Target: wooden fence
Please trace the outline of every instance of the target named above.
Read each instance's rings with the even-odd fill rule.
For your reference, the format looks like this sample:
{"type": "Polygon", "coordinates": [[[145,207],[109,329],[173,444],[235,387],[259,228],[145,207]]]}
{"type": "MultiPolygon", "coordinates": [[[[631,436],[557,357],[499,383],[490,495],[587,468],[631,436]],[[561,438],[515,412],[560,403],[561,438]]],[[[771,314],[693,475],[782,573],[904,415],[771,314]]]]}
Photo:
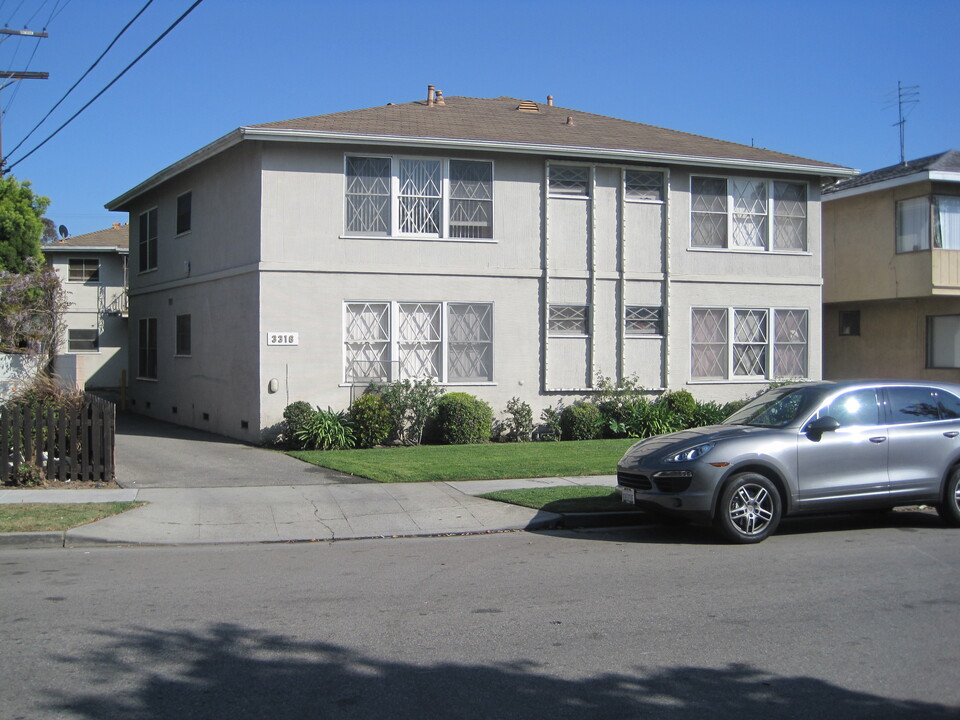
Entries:
{"type": "Polygon", "coordinates": [[[47,480],[112,481],[115,475],[115,449],[116,409],[113,403],[91,395],[85,395],[83,404],[76,407],[7,407],[0,409],[0,482],[7,484],[16,476],[20,467],[26,465],[38,467],[47,480]]]}

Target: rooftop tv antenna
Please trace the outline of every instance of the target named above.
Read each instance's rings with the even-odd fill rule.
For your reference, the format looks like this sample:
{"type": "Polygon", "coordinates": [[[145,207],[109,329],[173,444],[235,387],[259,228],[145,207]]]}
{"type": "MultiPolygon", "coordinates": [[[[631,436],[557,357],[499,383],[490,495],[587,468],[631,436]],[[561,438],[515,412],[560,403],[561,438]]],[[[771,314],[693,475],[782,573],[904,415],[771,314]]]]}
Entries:
{"type": "Polygon", "coordinates": [[[898,82],[898,113],[899,117],[898,122],[894,124],[899,126],[900,156],[900,164],[906,164],[905,147],[905,127],[906,117],[910,111],[905,112],[905,106],[915,105],[919,103],[919,85],[907,86],[903,86],[900,80],[898,82]]]}

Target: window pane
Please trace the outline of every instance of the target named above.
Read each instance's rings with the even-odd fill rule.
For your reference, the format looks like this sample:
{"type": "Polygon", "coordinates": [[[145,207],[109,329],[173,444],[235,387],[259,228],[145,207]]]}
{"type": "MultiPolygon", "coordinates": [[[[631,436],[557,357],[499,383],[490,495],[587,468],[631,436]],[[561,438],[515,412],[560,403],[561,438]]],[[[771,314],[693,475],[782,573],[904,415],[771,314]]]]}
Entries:
{"type": "Polygon", "coordinates": [[[138,266],[140,272],[157,269],[158,253],[157,209],[155,208],[139,216],[139,236],[138,251],[139,259],[138,266]]]}
{"type": "Polygon", "coordinates": [[[945,249],[960,250],[960,197],[945,197],[941,196],[935,198],[935,247],[945,249]]]}
{"type": "Polygon", "coordinates": [[[806,184],[797,183],[774,182],[774,216],[775,232],[773,242],[774,248],[780,250],[795,250],[802,251],[806,249],[807,216],[806,193],[806,184]]]}
{"type": "Polygon", "coordinates": [[[449,164],[450,182],[450,205],[449,236],[459,238],[492,238],[492,213],[493,209],[492,196],[492,163],[471,161],[451,160],[449,164]]]}
{"type": "Polygon", "coordinates": [[[72,282],[99,282],[99,261],[95,259],[70,259],[68,279],[72,282]]]}
{"type": "Polygon", "coordinates": [[[696,247],[711,247],[722,248],[727,246],[727,184],[724,178],[713,178],[693,177],[691,183],[691,246],[696,247]]]}
{"type": "Polygon", "coordinates": [[[401,378],[440,378],[441,322],[441,306],[437,304],[403,303],[399,307],[399,372],[401,378]]]}
{"type": "Polygon", "coordinates": [[[850,311],[839,311],[839,332],[840,336],[860,336],[860,310],[852,310],[850,311]]]}
{"type": "Polygon", "coordinates": [[[575,305],[549,305],[548,333],[555,335],[589,335],[588,307],[575,305]]]}
{"type": "Polygon", "coordinates": [[[492,305],[483,303],[465,304],[450,303],[448,307],[448,378],[451,382],[492,381],[492,305]]]}
{"type": "Polygon", "coordinates": [[[178,315],[176,321],[176,355],[187,356],[191,354],[191,315],[178,315]]]}
{"type": "Polygon", "coordinates": [[[960,315],[951,315],[949,316],[934,316],[928,317],[927,329],[928,335],[928,366],[932,368],[960,368],[960,315]]]}
{"type": "Polygon", "coordinates": [[[940,418],[936,393],[928,388],[900,387],[888,389],[892,422],[900,424],[939,420],[940,418]]]}
{"type": "Polygon", "coordinates": [[[733,245],[737,247],[766,247],[767,227],[767,207],[766,182],[760,181],[732,179],[734,209],[733,216],[733,245]]]}
{"type": "Polygon", "coordinates": [[[138,342],[138,376],[144,378],[157,379],[157,320],[153,318],[144,318],[139,321],[138,342]]]}
{"type": "Polygon", "coordinates": [[[652,306],[628,306],[626,310],[625,323],[625,334],[630,335],[662,335],[661,308],[652,306]]]}
{"type": "Polygon", "coordinates": [[[549,193],[556,195],[585,196],[589,195],[589,168],[585,167],[560,165],[551,165],[549,169],[549,193]]]}
{"type": "Polygon", "coordinates": [[[775,323],[774,354],[774,379],[795,379],[807,377],[808,319],[808,312],[804,310],[774,310],[775,323]]]}
{"type": "Polygon", "coordinates": [[[691,356],[691,376],[696,379],[719,379],[727,377],[727,313],[726,309],[694,308],[692,312],[691,356]]]}
{"type": "Polygon", "coordinates": [[[440,160],[402,159],[399,165],[399,230],[404,233],[440,235],[441,193],[442,176],[440,160]]]}
{"type": "Polygon", "coordinates": [[[928,198],[917,198],[898,202],[897,207],[897,246],[896,251],[900,253],[917,251],[929,249],[930,227],[930,207],[928,198]]]}
{"type": "Polygon", "coordinates": [[[346,162],[346,232],[376,235],[387,235],[390,231],[390,194],[391,162],[389,158],[347,157],[346,162]]]}
{"type": "Polygon", "coordinates": [[[831,404],[818,412],[818,417],[830,416],[838,420],[842,427],[865,425],[879,425],[879,408],[875,389],[868,389],[850,392],[843,395],[834,400],[831,404]]]}
{"type": "Polygon", "coordinates": [[[767,312],[763,310],[736,310],[734,316],[734,339],[733,352],[734,376],[766,376],[767,358],[767,312]]]}
{"type": "Polygon", "coordinates": [[[68,333],[68,350],[72,352],[82,352],[99,351],[99,346],[98,340],[99,337],[97,329],[71,329],[68,333]]]}
{"type": "Polygon", "coordinates": [[[960,398],[950,393],[943,391],[937,391],[938,404],[941,418],[946,419],[956,419],[960,418],[960,398]]]}
{"type": "Polygon", "coordinates": [[[389,305],[385,303],[348,303],[345,309],[345,382],[386,382],[390,380],[389,369],[389,352],[390,324],[389,305]]]}
{"type": "Polygon", "coordinates": [[[179,234],[189,231],[191,228],[192,214],[192,193],[185,193],[177,198],[177,210],[176,233],[179,234]]]}
{"type": "Polygon", "coordinates": [[[653,172],[633,170],[627,170],[625,174],[625,194],[628,199],[636,200],[663,201],[663,175],[659,172],[653,172]]]}

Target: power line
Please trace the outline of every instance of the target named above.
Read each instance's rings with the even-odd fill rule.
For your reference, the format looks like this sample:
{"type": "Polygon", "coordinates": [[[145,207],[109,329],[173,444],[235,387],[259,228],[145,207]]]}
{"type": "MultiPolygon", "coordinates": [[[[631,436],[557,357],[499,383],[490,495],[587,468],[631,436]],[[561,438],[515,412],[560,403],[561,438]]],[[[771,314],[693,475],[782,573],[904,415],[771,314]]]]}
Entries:
{"type": "Polygon", "coordinates": [[[136,14],[120,31],[113,39],[106,48],[94,62],[54,105],[44,116],[9,153],[12,154],[16,152],[48,118],[72,92],[89,74],[94,69],[120,38],[141,15],[152,4],[153,0],[148,0],[146,4],[136,14]]]}
{"type": "Polygon", "coordinates": [[[172,24],[122,71],[78,111],[39,144],[15,162],[4,169],[0,167],[0,170],[7,172],[41,148],[69,124],[119,80],[141,59],[198,6],[204,0],[197,0],[172,24]]]}

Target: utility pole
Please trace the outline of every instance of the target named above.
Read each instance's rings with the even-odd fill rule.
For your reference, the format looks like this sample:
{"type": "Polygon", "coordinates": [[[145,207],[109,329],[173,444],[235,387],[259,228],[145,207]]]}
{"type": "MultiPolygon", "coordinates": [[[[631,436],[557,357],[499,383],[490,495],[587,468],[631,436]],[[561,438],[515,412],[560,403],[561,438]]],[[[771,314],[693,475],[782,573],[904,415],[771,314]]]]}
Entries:
{"type": "MultiPolygon", "coordinates": [[[[49,73],[45,72],[11,71],[0,71],[0,79],[11,80],[0,87],[1,90],[10,85],[14,81],[25,79],[49,79],[49,73]]],[[[20,30],[13,30],[5,27],[0,29],[0,35],[7,35],[38,38],[47,38],[48,34],[44,31],[40,32],[31,31],[26,29],[20,30]]],[[[2,110],[0,110],[0,176],[5,174],[6,159],[2,151],[2,110]]]]}
{"type": "Polygon", "coordinates": [[[903,86],[900,80],[898,83],[898,101],[899,121],[894,124],[899,126],[900,153],[900,164],[906,164],[905,147],[905,126],[906,118],[904,112],[904,106],[919,103],[919,85],[903,86]]]}

